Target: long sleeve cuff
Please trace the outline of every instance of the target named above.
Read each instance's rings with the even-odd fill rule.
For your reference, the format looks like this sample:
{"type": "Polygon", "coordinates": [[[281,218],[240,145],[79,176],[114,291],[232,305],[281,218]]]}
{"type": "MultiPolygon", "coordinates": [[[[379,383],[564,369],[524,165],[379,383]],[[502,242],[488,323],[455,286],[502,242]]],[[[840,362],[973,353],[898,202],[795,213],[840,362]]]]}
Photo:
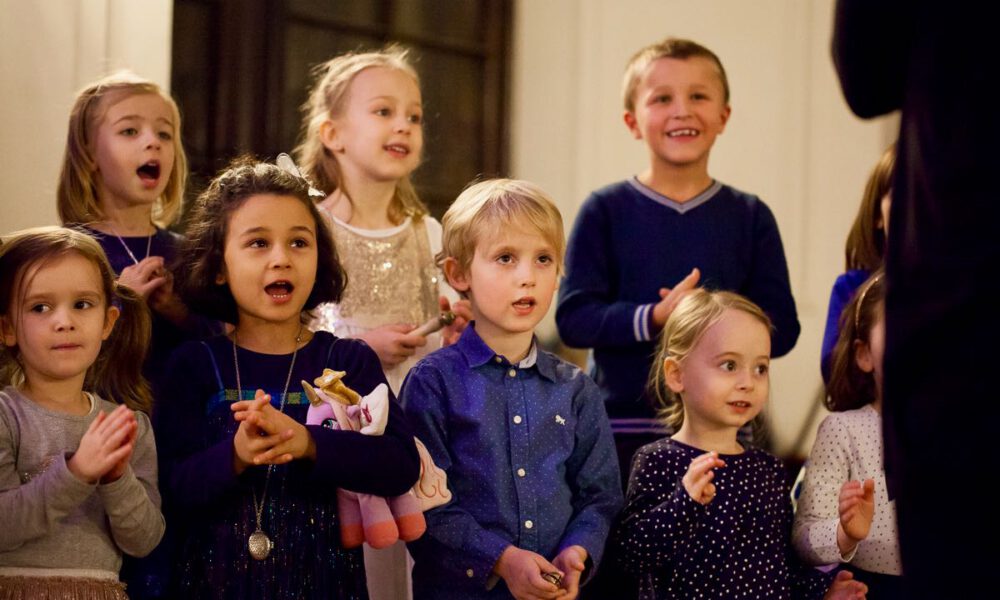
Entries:
{"type": "Polygon", "coordinates": [[[810,561],[814,564],[834,564],[842,562],[850,562],[854,557],[857,551],[857,546],[846,556],[842,556],[837,541],[837,532],[840,520],[835,518],[829,520],[813,523],[806,531],[806,539],[809,547],[810,561]]]}
{"type": "Polygon", "coordinates": [[[652,340],[653,335],[653,330],[651,321],[652,317],[652,310],[656,303],[650,303],[637,306],[633,316],[633,333],[636,341],[643,342],[652,340]]]}
{"type": "Polygon", "coordinates": [[[48,495],[46,496],[51,499],[52,507],[59,516],[67,514],[90,496],[97,488],[97,484],[90,484],[80,480],[68,468],[68,455],[59,455],[48,471],[42,476],[52,483],[53,489],[59,491],[48,495]]]}

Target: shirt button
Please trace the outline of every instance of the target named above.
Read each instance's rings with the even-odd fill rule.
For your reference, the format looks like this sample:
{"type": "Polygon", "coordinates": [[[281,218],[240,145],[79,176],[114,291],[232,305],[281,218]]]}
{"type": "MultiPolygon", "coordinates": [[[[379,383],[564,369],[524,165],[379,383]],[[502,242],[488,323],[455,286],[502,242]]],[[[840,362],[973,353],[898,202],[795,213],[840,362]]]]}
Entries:
{"type": "Polygon", "coordinates": [[[522,417],[519,415],[515,415],[513,418],[513,422],[516,424],[520,424],[522,421],[522,417]]]}
{"type": "Polygon", "coordinates": [[[497,362],[498,364],[502,362],[502,360],[500,356],[495,356],[494,360],[495,360],[496,364],[497,362]]]}
{"type": "Polygon", "coordinates": [[[474,573],[473,569],[469,568],[471,569],[467,569],[466,574],[469,578],[473,578],[474,577],[474,573]]]}
{"type": "Polygon", "coordinates": [[[526,473],[525,469],[523,468],[519,468],[517,471],[518,476],[521,477],[525,477],[526,473]]]}
{"type": "Polygon", "coordinates": [[[516,377],[516,376],[517,373],[515,369],[510,369],[508,372],[509,377],[516,377]]]}
{"type": "Polygon", "coordinates": [[[524,524],[525,528],[528,529],[532,529],[533,527],[533,521],[531,520],[526,520],[524,524]]]}

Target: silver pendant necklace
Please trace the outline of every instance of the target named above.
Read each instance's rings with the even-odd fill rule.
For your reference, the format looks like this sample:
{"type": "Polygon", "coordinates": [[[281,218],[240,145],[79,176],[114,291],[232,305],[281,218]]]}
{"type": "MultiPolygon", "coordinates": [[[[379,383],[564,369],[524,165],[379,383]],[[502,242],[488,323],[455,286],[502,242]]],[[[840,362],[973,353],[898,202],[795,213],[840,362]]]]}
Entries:
{"type": "MultiPolygon", "coordinates": [[[[116,228],[109,221],[108,224],[113,233],[132,260],[134,264],[138,265],[140,261],[136,257],[124,240],[118,233],[116,228]]],[[[147,244],[146,253],[144,259],[149,257],[150,254],[152,237],[156,234],[154,230],[154,234],[147,236],[147,244]]]]}
{"type": "MultiPolygon", "coordinates": [[[[268,467],[260,500],[258,504],[256,489],[252,488],[256,525],[255,531],[249,536],[248,547],[250,555],[257,560],[265,560],[274,548],[274,543],[262,529],[262,514],[265,503],[268,486],[274,465],[270,463],[268,467]]],[[[295,363],[302,332],[301,323],[295,339],[295,345],[281,398],[279,411],[283,413],[291,377],[295,363]]],[[[233,354],[238,396],[238,401],[243,399],[237,348],[236,333],[234,329],[232,341],[233,354]]]]}

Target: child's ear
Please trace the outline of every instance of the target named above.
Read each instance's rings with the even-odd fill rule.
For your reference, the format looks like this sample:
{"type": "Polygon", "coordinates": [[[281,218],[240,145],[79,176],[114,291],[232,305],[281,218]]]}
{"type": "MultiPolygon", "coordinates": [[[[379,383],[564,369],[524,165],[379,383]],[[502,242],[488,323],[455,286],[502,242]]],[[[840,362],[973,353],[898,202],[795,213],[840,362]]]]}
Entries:
{"type": "Polygon", "coordinates": [[[121,312],[116,306],[111,306],[107,309],[102,336],[102,341],[107,340],[111,333],[115,324],[120,316],[121,312]]]}
{"type": "Polygon", "coordinates": [[[680,363],[674,357],[669,357],[664,360],[662,368],[664,369],[664,380],[668,388],[673,392],[678,394],[684,391],[684,388],[680,363]]]}
{"type": "Polygon", "coordinates": [[[16,332],[11,321],[5,314],[0,317],[0,334],[2,334],[3,342],[5,346],[10,347],[16,346],[16,332]]]}
{"type": "Polygon", "coordinates": [[[335,153],[343,152],[344,147],[339,138],[339,132],[333,119],[327,119],[320,125],[320,139],[325,148],[335,153]]]}
{"type": "Polygon", "coordinates": [[[223,266],[220,271],[220,272],[216,274],[215,279],[215,285],[223,285],[227,283],[227,279],[225,271],[225,267],[223,266]]]}
{"type": "Polygon", "coordinates": [[[720,116],[721,120],[722,127],[720,129],[719,134],[723,133],[726,125],[731,115],[731,106],[727,104],[724,107],[722,112],[720,116]]]}
{"type": "Polygon", "coordinates": [[[875,367],[875,363],[868,344],[860,340],[854,340],[855,360],[857,366],[863,371],[867,373],[872,373],[875,367]]]}
{"type": "Polygon", "coordinates": [[[449,284],[452,288],[461,293],[467,293],[470,287],[467,276],[464,270],[457,259],[449,256],[445,258],[442,267],[447,280],[449,284]]]}
{"type": "Polygon", "coordinates": [[[631,111],[625,111],[623,114],[623,121],[636,140],[642,139],[642,133],[638,126],[638,123],[634,113],[631,111]]]}

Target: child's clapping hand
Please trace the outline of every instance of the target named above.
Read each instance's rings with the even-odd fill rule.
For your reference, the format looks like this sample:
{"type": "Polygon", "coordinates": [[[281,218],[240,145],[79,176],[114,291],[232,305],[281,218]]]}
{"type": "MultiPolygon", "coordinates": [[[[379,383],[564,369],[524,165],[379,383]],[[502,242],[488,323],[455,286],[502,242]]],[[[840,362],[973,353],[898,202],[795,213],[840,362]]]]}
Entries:
{"type": "Polygon", "coordinates": [[[559,573],[561,577],[565,577],[564,573],[539,554],[510,545],[506,548],[498,560],[494,569],[495,573],[504,579],[510,593],[518,600],[552,600],[565,597],[566,590],[543,578],[544,573],[559,573]]]}
{"type": "Polygon", "coordinates": [[[837,533],[838,546],[843,556],[850,554],[855,548],[859,542],[867,537],[872,523],[874,512],[874,479],[868,479],[864,481],[848,481],[842,486],[839,498],[839,509],[840,521],[837,533]]]}
{"type": "Polygon", "coordinates": [[[238,401],[231,406],[235,420],[241,424],[234,438],[234,446],[236,451],[238,472],[250,465],[273,464],[282,464],[298,459],[315,457],[315,443],[305,426],[270,405],[270,396],[258,389],[254,401],[238,401]]]}
{"type": "Polygon", "coordinates": [[[712,481],[714,477],[714,469],[718,467],[725,467],[726,463],[718,457],[718,452],[709,452],[695,458],[691,463],[686,473],[682,479],[682,484],[691,498],[705,506],[715,498],[716,488],[712,481]]]}
{"type": "Polygon", "coordinates": [[[95,483],[104,478],[109,482],[115,480],[123,474],[132,453],[137,429],[135,414],[125,406],[122,405],[109,414],[100,411],[81,439],[79,446],[67,464],[70,471],[79,479],[88,483],[95,483]]]}

